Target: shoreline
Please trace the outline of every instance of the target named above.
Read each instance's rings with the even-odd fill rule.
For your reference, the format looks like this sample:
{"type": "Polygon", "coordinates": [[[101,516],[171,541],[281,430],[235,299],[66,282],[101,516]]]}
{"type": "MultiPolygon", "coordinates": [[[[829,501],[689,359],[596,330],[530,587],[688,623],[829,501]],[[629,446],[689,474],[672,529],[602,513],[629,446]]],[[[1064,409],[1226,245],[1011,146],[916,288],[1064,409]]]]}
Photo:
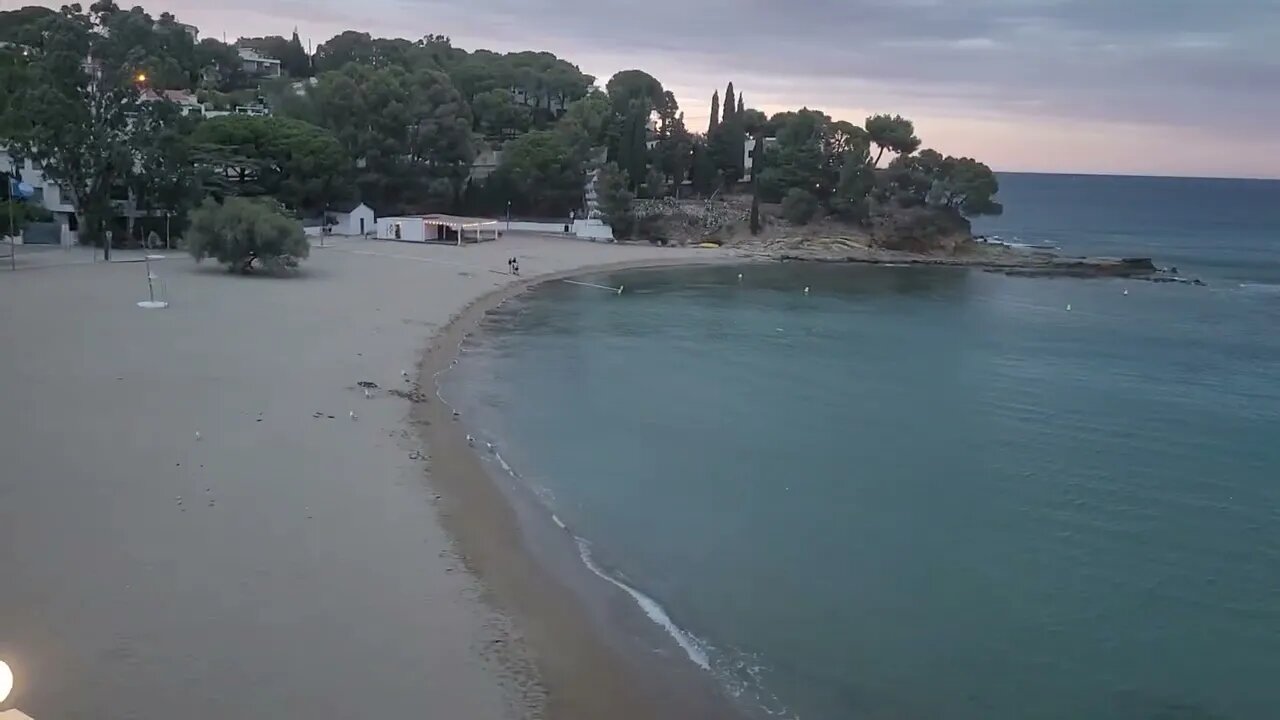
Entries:
{"type": "Polygon", "coordinates": [[[412,417],[428,454],[427,482],[442,497],[436,502],[442,524],[457,543],[458,556],[483,587],[486,602],[510,617],[517,635],[503,650],[507,662],[526,669],[519,689],[542,706],[536,717],[567,719],[608,717],[622,720],[659,717],[746,718],[712,675],[688,656],[687,649],[643,608],[631,591],[587,564],[573,535],[525,486],[491,472],[477,450],[467,443],[465,418],[454,418],[452,409],[440,395],[439,378],[460,355],[463,341],[474,333],[488,313],[505,302],[543,284],[600,272],[752,262],[749,258],[724,256],[703,259],[642,260],[590,265],[531,278],[498,288],[469,303],[430,339],[418,368],[417,386],[430,398],[413,406],[412,417]]]}

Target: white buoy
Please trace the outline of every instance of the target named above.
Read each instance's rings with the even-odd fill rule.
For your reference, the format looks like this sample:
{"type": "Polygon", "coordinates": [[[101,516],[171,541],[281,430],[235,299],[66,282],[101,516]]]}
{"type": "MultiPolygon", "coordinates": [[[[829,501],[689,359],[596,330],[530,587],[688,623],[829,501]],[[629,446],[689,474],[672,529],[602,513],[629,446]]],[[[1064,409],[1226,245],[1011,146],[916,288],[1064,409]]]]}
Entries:
{"type": "Polygon", "coordinates": [[[1071,308],[1071,304],[1067,304],[1065,309],[1067,310],[1065,311],[1071,311],[1072,307],[1071,308]]]}
{"type": "Polygon", "coordinates": [[[806,286],[803,291],[806,295],[810,293],[810,287],[806,286]]]}
{"type": "Polygon", "coordinates": [[[1127,288],[1123,290],[1123,295],[1127,296],[1129,293],[1128,289],[1127,288]]]}
{"type": "Polygon", "coordinates": [[[744,274],[740,273],[737,276],[737,278],[740,282],[743,278],[743,275],[744,274]]]}

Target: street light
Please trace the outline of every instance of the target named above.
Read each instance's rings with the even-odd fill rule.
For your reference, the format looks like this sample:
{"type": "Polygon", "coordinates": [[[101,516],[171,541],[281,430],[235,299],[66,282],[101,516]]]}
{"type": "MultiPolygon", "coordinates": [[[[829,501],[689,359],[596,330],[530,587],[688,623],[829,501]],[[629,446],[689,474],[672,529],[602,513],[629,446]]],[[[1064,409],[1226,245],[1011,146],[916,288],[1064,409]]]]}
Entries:
{"type": "Polygon", "coordinates": [[[140,84],[147,82],[147,76],[144,72],[139,72],[135,77],[135,81],[140,84]]]}

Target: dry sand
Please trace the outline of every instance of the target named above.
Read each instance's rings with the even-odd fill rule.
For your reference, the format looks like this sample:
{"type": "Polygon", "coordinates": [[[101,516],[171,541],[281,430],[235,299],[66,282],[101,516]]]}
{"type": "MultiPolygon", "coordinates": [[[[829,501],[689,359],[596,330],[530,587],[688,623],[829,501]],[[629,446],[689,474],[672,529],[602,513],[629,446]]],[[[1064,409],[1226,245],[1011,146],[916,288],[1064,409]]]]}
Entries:
{"type": "MultiPolygon", "coordinates": [[[[147,292],[141,264],[65,265],[0,274],[0,655],[15,667],[15,704],[36,718],[502,718],[543,715],[566,718],[707,716],[713,693],[681,670],[644,672],[621,641],[595,631],[609,618],[573,601],[572,580],[539,570],[527,527],[487,477],[438,402],[411,403],[419,362],[428,373],[449,355],[421,351],[454,320],[439,346],[448,348],[513,279],[503,273],[506,257],[519,256],[524,281],[584,266],[704,261],[724,257],[714,251],[592,244],[569,240],[512,236],[495,243],[462,248],[337,239],[315,250],[297,278],[242,277],[171,254],[156,266],[173,305],[167,310],[138,309],[147,292]],[[440,519],[461,537],[464,561],[440,519]],[[673,686],[684,700],[651,696],[673,686]],[[366,400],[360,381],[378,384],[366,400]]],[[[623,633],[657,644],[651,630],[623,633]]]]}

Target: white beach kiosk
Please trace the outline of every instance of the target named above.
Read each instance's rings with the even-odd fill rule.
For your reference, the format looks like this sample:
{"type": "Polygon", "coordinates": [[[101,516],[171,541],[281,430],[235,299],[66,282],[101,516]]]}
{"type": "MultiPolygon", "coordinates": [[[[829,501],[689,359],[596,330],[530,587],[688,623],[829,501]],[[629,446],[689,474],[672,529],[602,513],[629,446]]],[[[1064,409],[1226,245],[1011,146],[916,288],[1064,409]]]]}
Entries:
{"type": "Polygon", "coordinates": [[[376,219],[377,239],[413,242],[460,245],[498,239],[499,224],[496,220],[438,214],[384,217],[376,219]]]}

